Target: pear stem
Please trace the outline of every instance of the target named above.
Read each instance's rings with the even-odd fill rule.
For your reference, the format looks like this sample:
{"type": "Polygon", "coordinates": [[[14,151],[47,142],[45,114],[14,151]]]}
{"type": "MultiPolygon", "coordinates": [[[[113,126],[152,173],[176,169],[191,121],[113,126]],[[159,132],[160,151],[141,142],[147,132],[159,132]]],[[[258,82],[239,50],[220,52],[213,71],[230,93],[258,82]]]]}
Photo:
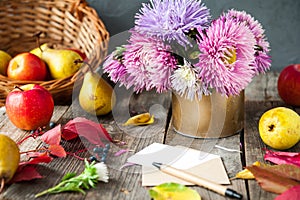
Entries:
{"type": "Polygon", "coordinates": [[[25,91],[23,89],[18,86],[14,86],[14,88],[21,90],[19,91],[25,91]]]}
{"type": "Polygon", "coordinates": [[[0,185],[1,183],[0,188],[0,194],[1,194],[4,188],[5,183],[5,179],[3,178],[2,177],[1,181],[0,185]]]}
{"type": "Polygon", "coordinates": [[[75,64],[82,63],[83,63],[87,65],[89,70],[92,72],[93,72],[93,70],[90,64],[80,59],[76,59],[74,62],[75,64]]]}
{"type": "Polygon", "coordinates": [[[40,31],[37,33],[33,35],[37,38],[36,40],[38,47],[42,53],[43,51],[40,45],[40,35],[44,32],[40,31]]]}

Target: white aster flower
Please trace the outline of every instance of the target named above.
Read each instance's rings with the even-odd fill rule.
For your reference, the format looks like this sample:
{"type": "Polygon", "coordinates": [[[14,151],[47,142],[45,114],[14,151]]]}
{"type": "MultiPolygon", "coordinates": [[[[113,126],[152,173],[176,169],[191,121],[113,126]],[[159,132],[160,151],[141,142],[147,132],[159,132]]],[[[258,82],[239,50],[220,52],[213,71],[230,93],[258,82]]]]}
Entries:
{"type": "Polygon", "coordinates": [[[109,178],[108,174],[108,170],[106,164],[102,162],[98,163],[97,162],[94,166],[97,170],[98,176],[99,174],[98,180],[101,181],[102,181],[107,183],[109,178]]]}
{"type": "Polygon", "coordinates": [[[173,90],[179,94],[181,96],[186,98],[190,100],[193,100],[196,96],[196,98],[201,99],[203,94],[207,95],[209,93],[202,83],[198,78],[195,69],[190,63],[185,60],[184,61],[184,65],[180,65],[179,64],[178,69],[174,70],[174,72],[171,77],[171,82],[173,90]]]}

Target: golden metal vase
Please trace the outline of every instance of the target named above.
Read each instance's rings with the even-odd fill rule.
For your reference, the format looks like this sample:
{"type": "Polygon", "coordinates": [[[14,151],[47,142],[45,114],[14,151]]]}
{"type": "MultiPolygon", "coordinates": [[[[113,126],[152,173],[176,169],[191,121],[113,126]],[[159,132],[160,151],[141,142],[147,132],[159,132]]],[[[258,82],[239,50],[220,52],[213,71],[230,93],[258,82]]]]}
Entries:
{"type": "Polygon", "coordinates": [[[207,96],[203,96],[201,100],[189,100],[173,92],[172,95],[172,124],[176,132],[177,132],[186,136],[197,138],[220,138],[230,136],[239,133],[243,129],[244,125],[244,89],[239,95],[226,97],[214,91],[211,95],[207,96]]]}

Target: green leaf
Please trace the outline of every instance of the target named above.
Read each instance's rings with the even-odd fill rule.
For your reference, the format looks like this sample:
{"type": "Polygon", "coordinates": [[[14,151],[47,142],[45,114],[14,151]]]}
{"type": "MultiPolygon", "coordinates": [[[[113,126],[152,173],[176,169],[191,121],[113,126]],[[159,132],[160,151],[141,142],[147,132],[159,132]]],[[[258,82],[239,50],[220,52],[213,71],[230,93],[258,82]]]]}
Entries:
{"type": "Polygon", "coordinates": [[[76,176],[76,173],[67,173],[62,179],[61,181],[63,181],[67,180],[76,176]]]}

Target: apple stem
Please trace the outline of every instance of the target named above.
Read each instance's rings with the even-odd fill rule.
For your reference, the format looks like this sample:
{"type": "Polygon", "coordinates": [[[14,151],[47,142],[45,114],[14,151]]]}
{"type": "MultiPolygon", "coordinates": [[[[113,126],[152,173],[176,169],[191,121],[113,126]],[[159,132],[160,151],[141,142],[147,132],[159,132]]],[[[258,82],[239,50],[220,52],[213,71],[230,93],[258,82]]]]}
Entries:
{"type": "Polygon", "coordinates": [[[14,86],[14,88],[21,90],[19,91],[25,91],[23,89],[18,86],[14,86]]]}

